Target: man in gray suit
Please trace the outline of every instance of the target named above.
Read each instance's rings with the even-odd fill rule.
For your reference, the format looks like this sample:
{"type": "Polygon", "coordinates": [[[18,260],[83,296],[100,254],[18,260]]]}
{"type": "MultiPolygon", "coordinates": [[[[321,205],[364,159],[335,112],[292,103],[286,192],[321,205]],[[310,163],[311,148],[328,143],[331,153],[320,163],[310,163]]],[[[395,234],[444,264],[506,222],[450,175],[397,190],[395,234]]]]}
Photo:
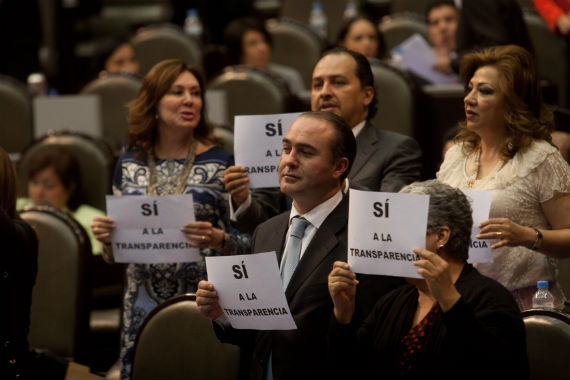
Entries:
{"type": "MultiPolygon", "coordinates": [[[[283,140],[283,149],[278,170],[280,190],[293,199],[291,209],[260,224],[253,234],[252,253],[275,251],[281,267],[291,260],[291,253],[288,249],[293,238],[289,237],[290,224],[293,219],[301,217],[309,223],[301,237],[300,258],[286,287],[285,294],[298,329],[261,331],[232,329],[224,320],[214,284],[204,280],[199,283],[196,298],[199,311],[208,318],[215,319],[214,328],[221,341],[239,345],[253,351],[251,378],[297,379],[336,378],[327,360],[326,334],[332,313],[332,302],[328,292],[328,276],[335,260],[347,260],[347,246],[348,197],[341,191],[343,182],[353,163],[356,149],[355,139],[345,121],[337,115],[327,112],[310,112],[302,115],[291,126],[283,140]]],[[[359,286],[356,298],[357,318],[364,318],[378,298],[405,282],[401,278],[382,276],[357,275],[359,286]]]]}
{"type": "MultiPolygon", "coordinates": [[[[401,134],[382,130],[374,126],[369,120],[374,117],[377,110],[377,99],[372,72],[368,60],[361,54],[342,48],[336,48],[325,53],[314,68],[312,82],[311,107],[312,111],[329,111],[343,118],[351,128],[357,140],[357,154],[351,171],[348,177],[349,181],[356,184],[361,188],[377,191],[398,192],[403,186],[421,179],[421,150],[416,140],[401,134]]],[[[225,170],[224,178],[225,188],[231,194],[230,214],[239,230],[251,233],[257,224],[291,207],[287,198],[279,194],[278,189],[257,189],[250,194],[247,184],[248,177],[244,167],[233,166],[225,170]]]]}

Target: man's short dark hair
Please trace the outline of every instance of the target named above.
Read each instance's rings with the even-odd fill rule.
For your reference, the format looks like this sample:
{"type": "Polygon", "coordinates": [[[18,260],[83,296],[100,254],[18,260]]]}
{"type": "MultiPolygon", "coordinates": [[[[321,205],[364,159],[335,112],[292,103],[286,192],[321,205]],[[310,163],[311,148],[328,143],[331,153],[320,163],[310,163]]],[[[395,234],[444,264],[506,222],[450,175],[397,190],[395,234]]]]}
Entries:
{"type": "Polygon", "coordinates": [[[348,176],[356,155],[356,148],[357,150],[356,140],[351,128],[345,120],[339,116],[329,111],[313,111],[303,113],[300,117],[322,120],[331,125],[334,129],[336,138],[331,148],[333,163],[343,157],[348,159],[348,166],[346,171],[341,176],[340,180],[341,182],[348,176]]]}
{"type": "Polygon", "coordinates": [[[375,85],[374,84],[374,77],[368,59],[360,53],[347,49],[344,47],[337,47],[327,51],[321,56],[321,59],[328,55],[335,54],[347,54],[352,57],[355,62],[356,69],[355,73],[360,82],[361,88],[369,86],[373,88],[374,92],[374,95],[372,100],[368,106],[367,120],[373,119],[378,109],[378,102],[375,85]]]}
{"type": "Polygon", "coordinates": [[[438,8],[444,6],[449,6],[457,10],[457,8],[454,1],[452,0],[433,0],[428,3],[428,4],[425,11],[425,17],[428,22],[428,16],[431,10],[435,8],[438,8]]]}

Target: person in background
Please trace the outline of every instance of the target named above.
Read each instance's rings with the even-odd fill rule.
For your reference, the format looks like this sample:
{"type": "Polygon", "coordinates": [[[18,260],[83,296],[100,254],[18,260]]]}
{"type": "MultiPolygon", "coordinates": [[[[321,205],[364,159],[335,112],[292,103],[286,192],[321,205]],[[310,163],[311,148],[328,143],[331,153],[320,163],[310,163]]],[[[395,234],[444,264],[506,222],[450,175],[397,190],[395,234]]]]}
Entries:
{"type": "MultiPolygon", "coordinates": [[[[195,262],[148,264],[130,263],[127,268],[126,283],[123,305],[120,356],[121,378],[129,378],[131,370],[135,340],[139,329],[145,318],[157,305],[174,296],[196,291],[198,282],[206,277],[205,256],[224,255],[250,252],[250,235],[240,234],[229,226],[226,210],[222,180],[224,170],[233,164],[233,156],[214,144],[211,127],[205,119],[204,95],[205,85],[201,72],[197,68],[187,65],[181,60],[173,59],[157,63],[145,77],[137,98],[129,104],[129,136],[126,151],[119,158],[116,166],[113,187],[114,194],[122,196],[192,194],[196,221],[180,226],[190,245],[200,249],[201,261],[195,262]]],[[[115,226],[113,220],[107,216],[97,216],[93,221],[91,227],[96,238],[104,244],[104,257],[110,262],[114,261],[111,234],[115,226]]]]}
{"type": "Polygon", "coordinates": [[[498,281],[513,293],[521,310],[530,309],[538,280],[548,280],[557,306],[561,306],[566,298],[558,282],[557,258],[570,257],[570,167],[552,143],[550,134],[554,127],[553,113],[542,104],[538,73],[534,57],[526,49],[513,45],[490,48],[464,56],[460,72],[465,91],[464,103],[466,120],[461,123],[461,130],[456,138],[457,143],[448,150],[437,176],[441,181],[455,187],[489,191],[493,193],[489,219],[480,224],[477,238],[490,240],[493,256],[493,263],[480,263],[475,266],[482,274],[498,281]]]}
{"type": "Polygon", "coordinates": [[[91,241],[91,247],[93,255],[101,255],[103,251],[102,244],[94,238],[90,225],[95,216],[105,215],[103,211],[84,203],[81,189],[82,175],[79,164],[75,156],[63,147],[59,146],[47,146],[36,152],[30,159],[28,166],[28,198],[19,198],[16,206],[20,210],[28,206],[37,205],[49,205],[69,213],[74,219],[78,221],[85,230],[91,241]]]}
{"type": "Polygon", "coordinates": [[[328,289],[334,305],[329,332],[329,345],[333,366],[341,376],[346,372],[346,378],[429,379],[480,379],[490,375],[494,378],[528,379],[529,375],[525,329],[521,314],[513,297],[500,283],[481,274],[467,261],[473,219],[469,201],[462,191],[434,180],[409,184],[400,193],[429,195],[429,207],[425,245],[425,249],[413,248],[419,259],[413,263],[420,278],[405,278],[409,284],[396,289],[378,300],[372,311],[363,323],[354,320],[354,295],[362,286],[346,262],[336,261],[328,278],[328,289]]]}
{"type": "Polygon", "coordinates": [[[104,76],[110,74],[127,74],[137,76],[140,74],[140,67],[133,45],[128,41],[124,40],[111,39],[107,43],[102,53],[100,69],[102,69],[98,76],[104,76]]]}
{"type": "Polygon", "coordinates": [[[567,37],[570,36],[570,2],[567,0],[532,0],[533,4],[536,10],[545,21],[551,31],[567,37]]]}
{"type": "Polygon", "coordinates": [[[366,57],[372,64],[376,63],[378,59],[384,55],[384,43],[378,29],[371,20],[364,16],[358,16],[348,20],[342,25],[337,38],[337,46],[341,46],[353,51],[360,53],[366,57]]]}
{"type": "MultiPolygon", "coordinates": [[[[324,53],[314,68],[311,96],[311,111],[329,111],[341,117],[347,122],[356,138],[357,152],[353,167],[348,176],[351,184],[356,184],[362,189],[389,192],[396,192],[405,185],[420,179],[422,167],[420,148],[416,140],[405,135],[381,129],[383,125],[374,125],[371,121],[378,109],[378,100],[372,71],[368,60],[361,54],[342,47],[338,47],[324,53]]],[[[243,231],[252,231],[258,224],[266,219],[290,208],[285,196],[276,189],[263,189],[254,191],[252,196],[248,188],[249,179],[245,167],[232,166],[224,174],[224,184],[231,197],[232,218],[243,231]]]]}
{"type": "Polygon", "coordinates": [[[433,68],[446,74],[451,74],[453,70],[451,63],[457,56],[456,34],[459,17],[459,13],[453,0],[434,0],[429,3],[426,12],[426,17],[428,25],[428,39],[437,58],[433,68]]]}
{"type": "Polygon", "coordinates": [[[253,17],[242,17],[234,20],[228,24],[224,31],[223,39],[227,54],[227,65],[243,65],[266,71],[279,80],[293,94],[298,95],[305,91],[306,87],[299,72],[293,68],[275,63],[271,62],[271,36],[261,21],[253,17]]]}

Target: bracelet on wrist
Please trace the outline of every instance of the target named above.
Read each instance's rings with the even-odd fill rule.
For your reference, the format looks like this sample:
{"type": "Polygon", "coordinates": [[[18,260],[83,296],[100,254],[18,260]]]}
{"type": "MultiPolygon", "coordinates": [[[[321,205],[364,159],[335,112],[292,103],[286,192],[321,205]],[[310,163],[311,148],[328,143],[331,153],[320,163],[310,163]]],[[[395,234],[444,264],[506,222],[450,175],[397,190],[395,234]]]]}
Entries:
{"type": "Polygon", "coordinates": [[[542,233],[536,228],[532,227],[536,234],[536,239],[530,248],[530,249],[534,250],[538,250],[542,243],[543,237],[542,233]]]}

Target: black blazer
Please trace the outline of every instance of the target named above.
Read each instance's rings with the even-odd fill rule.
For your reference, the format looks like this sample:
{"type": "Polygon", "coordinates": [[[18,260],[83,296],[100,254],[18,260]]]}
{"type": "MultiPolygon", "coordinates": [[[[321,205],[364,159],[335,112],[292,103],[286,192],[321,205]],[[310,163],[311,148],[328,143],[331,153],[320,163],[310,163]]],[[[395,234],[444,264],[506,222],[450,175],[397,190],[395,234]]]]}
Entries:
{"type": "MultiPolygon", "coordinates": [[[[229,329],[224,332],[218,324],[214,323],[218,337],[223,341],[250,348],[253,352],[252,378],[260,378],[264,376],[270,352],[272,352],[272,366],[275,379],[335,377],[327,358],[326,335],[329,321],[332,315],[333,304],[328,291],[328,276],[335,260],[347,261],[347,237],[348,197],[344,196],[342,201],[329,215],[317,231],[304,253],[286,289],[286,297],[298,330],[286,330],[258,331],[229,329]]],[[[281,262],[288,227],[290,212],[287,211],[259,225],[253,234],[252,253],[273,251],[277,252],[277,261],[281,262]]],[[[357,307],[356,318],[363,318],[368,314],[377,298],[405,282],[400,278],[381,276],[359,276],[360,283],[357,295],[357,307]]]]}

